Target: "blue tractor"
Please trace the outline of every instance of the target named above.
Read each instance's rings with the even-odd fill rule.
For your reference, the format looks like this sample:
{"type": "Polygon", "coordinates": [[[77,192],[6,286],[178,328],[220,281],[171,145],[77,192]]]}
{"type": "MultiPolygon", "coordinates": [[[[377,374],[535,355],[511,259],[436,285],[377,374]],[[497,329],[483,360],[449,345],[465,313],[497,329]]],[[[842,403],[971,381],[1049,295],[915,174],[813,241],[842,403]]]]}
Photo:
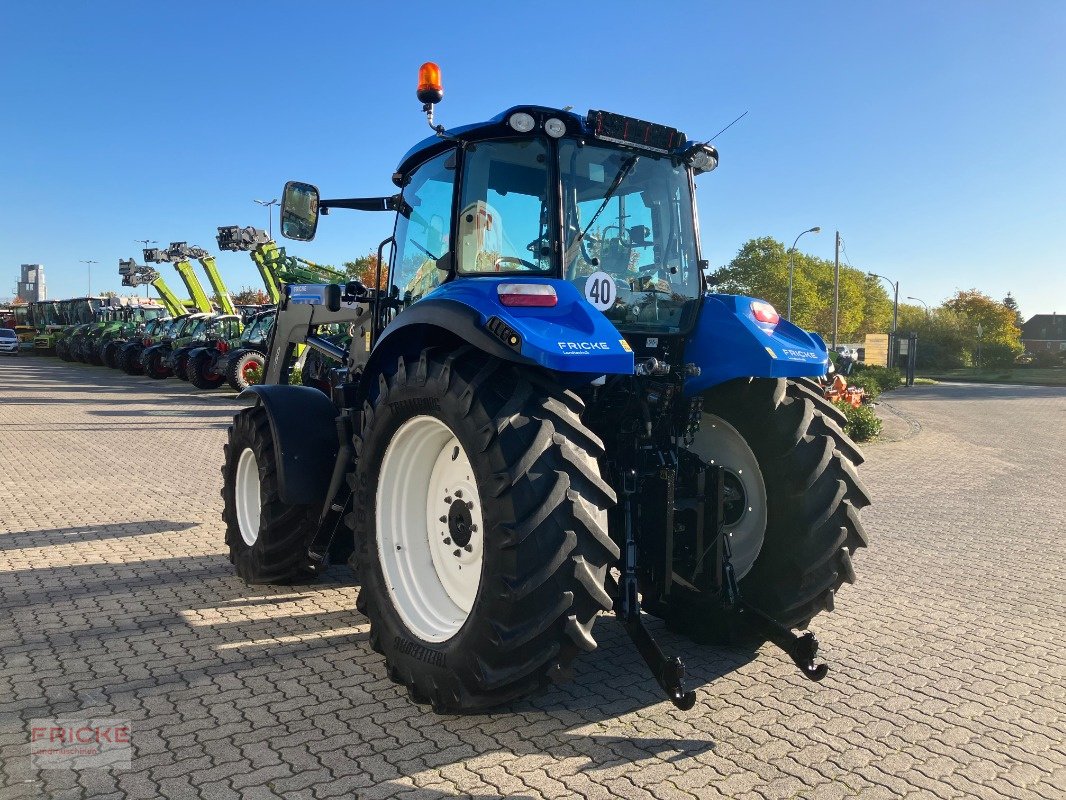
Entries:
{"type": "Polygon", "coordinates": [[[290,181],[284,189],[280,228],[288,239],[312,240],[321,216],[339,208],[395,213],[395,232],[378,248],[379,281],[287,287],[272,334],[264,383],[243,393],[254,405],[236,414],[225,450],[223,499],[230,560],[249,583],[297,583],[348,555],[360,583],[357,607],[371,621],[370,641],[413,700],[445,713],[488,709],[568,676],[574,657],[597,647],[593,626],[606,611],[620,619],[667,697],[682,709],[695,703],[679,658],[666,655],[643,624],[642,610],[701,642],[751,635],[779,644],[811,680],[825,675],[809,623],[854,576],[852,554],[867,541],[858,512],[871,501],[855,471],[863,456],[842,430],[843,415],[824,399],[814,380],[830,369],[824,341],[782,319],[766,301],[712,292],[698,237],[694,179],[718,166],[718,151],[669,127],[611,113],[518,106],[482,123],[447,130],[433,122],[433,106],[443,96],[435,64],[423,66],[418,94],[434,134],[406,153],[393,176],[396,194],[372,198],[321,199],[315,186],[290,181]],[[289,385],[287,377],[302,344],[337,362],[326,389],[289,385]],[[317,332],[326,325],[346,325],[352,341],[344,350],[317,332]]]}

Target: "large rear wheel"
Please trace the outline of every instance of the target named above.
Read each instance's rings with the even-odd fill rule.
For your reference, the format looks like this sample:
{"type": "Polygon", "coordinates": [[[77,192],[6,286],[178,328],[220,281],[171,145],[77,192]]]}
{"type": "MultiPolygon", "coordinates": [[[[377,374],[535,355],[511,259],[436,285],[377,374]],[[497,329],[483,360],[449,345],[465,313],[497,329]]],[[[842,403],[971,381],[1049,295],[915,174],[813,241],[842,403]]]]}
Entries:
{"type": "Polygon", "coordinates": [[[551,677],[561,677],[578,653],[596,648],[592,629],[599,613],[613,607],[605,587],[607,568],[617,560],[618,550],[607,534],[607,510],[616,497],[599,475],[600,440],[581,422],[582,401],[533,370],[491,358],[469,347],[458,351],[424,351],[419,358],[403,360],[379,382],[380,392],[365,405],[363,429],[356,438],[357,468],[351,480],[356,493],[349,522],[355,530],[356,564],[362,584],[358,607],[371,619],[371,645],[385,655],[391,679],[406,686],[415,702],[431,702],[437,711],[464,712],[492,707],[529,693],[551,677]]]}
{"type": "Polygon", "coordinates": [[[240,577],[250,584],[284,584],[311,579],[315,575],[308,567],[307,546],[315,529],[316,515],[309,506],[294,506],[283,503],[278,492],[276,460],[269,419],[264,408],[254,407],[239,411],[229,429],[223,469],[223,519],[226,524],[226,543],[229,547],[230,559],[240,577]]]}
{"type": "MultiPolygon", "coordinates": [[[[804,380],[736,380],[710,390],[705,396],[702,424],[689,449],[706,462],[725,467],[725,525],[743,598],[789,627],[803,628],[821,611],[832,610],[841,584],[856,580],[851,556],[868,542],[858,512],[870,504],[870,497],[855,471],[864,456],[841,428],[843,416],[804,380]]],[[[666,610],[665,615],[674,628],[697,635],[716,632],[716,602],[703,603],[697,594],[666,610]]]]}
{"type": "Polygon", "coordinates": [[[143,352],[141,361],[144,373],[152,379],[161,380],[165,379],[173,374],[170,368],[166,367],[164,363],[165,352],[160,349],[149,348],[143,352]]]}
{"type": "Polygon", "coordinates": [[[217,388],[225,382],[225,377],[213,371],[215,359],[210,352],[205,351],[200,353],[188,362],[186,370],[189,382],[197,388],[204,389],[212,389],[217,388]]]}

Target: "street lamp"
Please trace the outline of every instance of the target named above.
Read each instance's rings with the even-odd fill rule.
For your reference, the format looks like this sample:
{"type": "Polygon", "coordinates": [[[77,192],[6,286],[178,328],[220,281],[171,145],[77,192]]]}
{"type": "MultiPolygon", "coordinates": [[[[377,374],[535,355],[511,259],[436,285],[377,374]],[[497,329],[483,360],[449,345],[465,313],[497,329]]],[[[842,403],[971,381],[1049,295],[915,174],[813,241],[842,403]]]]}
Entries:
{"type": "Polygon", "coordinates": [[[793,260],[793,255],[799,239],[807,233],[816,233],[820,232],[820,226],[816,226],[800,233],[794,241],[792,246],[789,250],[789,273],[788,294],[786,319],[791,322],[792,314],[793,278],[794,271],[793,260]]]}
{"type": "Polygon", "coordinates": [[[264,201],[256,199],[254,202],[266,208],[268,215],[268,235],[272,240],[272,217],[271,206],[278,204],[278,199],[276,198],[269,201],[264,201]]]}
{"type": "MultiPolygon", "coordinates": [[[[159,242],[156,240],[133,240],[142,244],[144,249],[147,249],[148,244],[154,244],[159,242]]],[[[146,299],[150,299],[150,283],[146,283],[146,299]]]]}
{"type": "Polygon", "coordinates": [[[920,303],[925,307],[927,318],[930,316],[930,309],[927,303],[919,298],[910,296],[907,296],[906,300],[907,299],[916,301],[920,303]]]}
{"type": "Polygon", "coordinates": [[[100,263],[96,260],[80,260],[80,263],[84,263],[87,264],[88,274],[88,294],[87,296],[91,297],[91,264],[100,263]]]}
{"type": "MultiPolygon", "coordinates": [[[[897,333],[898,307],[898,295],[899,281],[894,282],[884,276],[870,272],[869,271],[866,275],[884,280],[893,287],[894,293],[892,326],[891,330],[892,346],[891,350],[894,362],[895,360],[897,345],[897,333]]],[[[894,366],[894,363],[889,365],[894,366]]]]}

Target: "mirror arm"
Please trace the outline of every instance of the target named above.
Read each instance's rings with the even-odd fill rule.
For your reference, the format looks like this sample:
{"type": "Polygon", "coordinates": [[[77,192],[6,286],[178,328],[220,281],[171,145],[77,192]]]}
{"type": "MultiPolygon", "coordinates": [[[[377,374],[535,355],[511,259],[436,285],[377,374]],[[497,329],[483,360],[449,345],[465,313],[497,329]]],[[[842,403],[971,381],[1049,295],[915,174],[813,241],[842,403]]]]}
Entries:
{"type": "Polygon", "coordinates": [[[399,207],[400,194],[386,197],[364,198],[332,199],[320,200],[318,206],[320,212],[327,215],[330,208],[340,208],[367,211],[396,211],[399,207]]]}

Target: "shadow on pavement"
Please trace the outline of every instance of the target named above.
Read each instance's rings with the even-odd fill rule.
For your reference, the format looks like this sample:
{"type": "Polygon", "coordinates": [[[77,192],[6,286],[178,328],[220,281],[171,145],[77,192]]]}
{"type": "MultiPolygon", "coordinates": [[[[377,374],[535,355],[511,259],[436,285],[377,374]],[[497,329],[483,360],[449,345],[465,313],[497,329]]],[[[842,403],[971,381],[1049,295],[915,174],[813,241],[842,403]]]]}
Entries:
{"type": "Polygon", "coordinates": [[[49,547],[74,542],[83,542],[87,540],[103,540],[183,531],[198,526],[198,522],[178,522],[166,520],[149,520],[130,523],[117,523],[75,526],[64,528],[45,529],[0,533],[0,551],[49,547]]]}

